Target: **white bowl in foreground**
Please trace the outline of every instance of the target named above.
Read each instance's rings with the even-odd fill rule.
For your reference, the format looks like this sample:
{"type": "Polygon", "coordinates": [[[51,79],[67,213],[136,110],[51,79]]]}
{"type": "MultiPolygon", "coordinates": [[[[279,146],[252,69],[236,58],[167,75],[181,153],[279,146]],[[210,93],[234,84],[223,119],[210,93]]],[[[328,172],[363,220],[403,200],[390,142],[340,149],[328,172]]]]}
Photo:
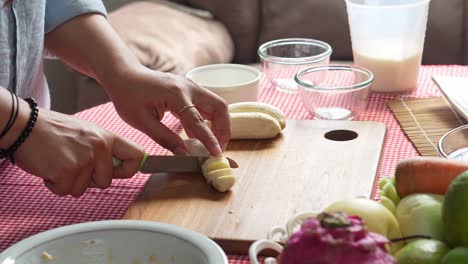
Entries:
{"type": "Polygon", "coordinates": [[[257,68],[250,66],[238,64],[212,64],[193,69],[185,75],[195,83],[209,90],[223,98],[229,104],[238,102],[257,101],[258,90],[258,86],[261,75],[261,72],[257,68]]]}
{"type": "Polygon", "coordinates": [[[105,264],[111,263],[116,264],[141,263],[169,263],[173,264],[180,263],[207,264],[228,264],[227,257],[220,247],[207,237],[192,231],[172,225],[148,221],[128,220],[112,220],[108,221],[89,222],[62,227],[37,234],[14,245],[0,254],[0,264],[48,263],[53,264],[90,264],[94,263],[105,264]]]}

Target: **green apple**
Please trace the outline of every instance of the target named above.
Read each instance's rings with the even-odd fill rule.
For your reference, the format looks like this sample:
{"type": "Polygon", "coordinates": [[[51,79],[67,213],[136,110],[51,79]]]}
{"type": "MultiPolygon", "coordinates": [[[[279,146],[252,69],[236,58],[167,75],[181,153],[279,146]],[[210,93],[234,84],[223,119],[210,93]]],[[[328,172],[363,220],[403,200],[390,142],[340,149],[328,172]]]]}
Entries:
{"type": "Polygon", "coordinates": [[[442,260],[441,264],[464,264],[468,263],[468,247],[456,247],[447,253],[442,260]]]}
{"type": "Polygon", "coordinates": [[[412,242],[408,244],[404,247],[398,251],[394,255],[397,260],[399,264],[439,264],[444,257],[451,249],[443,242],[437,240],[427,239],[420,239],[412,242]]]}
{"type": "Polygon", "coordinates": [[[417,235],[426,235],[437,240],[443,240],[444,238],[442,215],[442,206],[444,198],[442,195],[428,194],[412,194],[402,199],[396,208],[396,217],[399,223],[403,237],[417,235]]]}
{"type": "MultiPolygon", "coordinates": [[[[377,202],[376,201],[364,198],[354,198],[333,203],[324,210],[328,212],[335,212],[339,211],[347,213],[349,215],[356,215],[362,218],[367,227],[370,232],[378,233],[390,239],[400,238],[401,234],[398,222],[394,215],[384,206],[377,202]]],[[[400,242],[392,244],[392,252],[394,252],[405,244],[400,242]]]]}
{"type": "Polygon", "coordinates": [[[443,217],[444,231],[446,240],[451,247],[462,246],[468,246],[468,172],[466,170],[452,181],[447,191],[443,205],[443,217]]]}

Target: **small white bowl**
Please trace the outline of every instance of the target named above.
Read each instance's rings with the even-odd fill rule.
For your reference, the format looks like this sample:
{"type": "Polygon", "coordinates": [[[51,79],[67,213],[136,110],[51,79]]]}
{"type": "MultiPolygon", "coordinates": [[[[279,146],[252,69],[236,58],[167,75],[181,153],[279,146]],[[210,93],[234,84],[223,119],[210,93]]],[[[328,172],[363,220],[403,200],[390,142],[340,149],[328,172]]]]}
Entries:
{"type": "Polygon", "coordinates": [[[52,263],[56,264],[103,263],[125,264],[132,263],[183,263],[206,264],[228,264],[227,257],[220,247],[207,237],[192,231],[172,225],[148,221],[128,220],[110,220],[71,225],[47,231],[28,238],[12,246],[0,254],[0,264],[52,263]]]}
{"type": "Polygon", "coordinates": [[[261,75],[260,71],[254,67],[238,64],[212,64],[195,68],[185,75],[195,83],[209,90],[223,98],[228,104],[239,102],[257,101],[258,91],[258,86],[261,75]]]}

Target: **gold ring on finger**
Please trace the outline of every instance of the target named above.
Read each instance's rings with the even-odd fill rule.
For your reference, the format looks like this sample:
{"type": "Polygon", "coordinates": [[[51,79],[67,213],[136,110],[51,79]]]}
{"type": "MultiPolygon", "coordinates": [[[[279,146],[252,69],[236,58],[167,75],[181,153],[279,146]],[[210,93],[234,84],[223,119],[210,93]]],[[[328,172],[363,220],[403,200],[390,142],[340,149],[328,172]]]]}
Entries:
{"type": "Polygon", "coordinates": [[[178,113],[179,116],[181,116],[183,112],[193,107],[195,107],[195,106],[194,104],[191,104],[184,106],[178,113]]]}

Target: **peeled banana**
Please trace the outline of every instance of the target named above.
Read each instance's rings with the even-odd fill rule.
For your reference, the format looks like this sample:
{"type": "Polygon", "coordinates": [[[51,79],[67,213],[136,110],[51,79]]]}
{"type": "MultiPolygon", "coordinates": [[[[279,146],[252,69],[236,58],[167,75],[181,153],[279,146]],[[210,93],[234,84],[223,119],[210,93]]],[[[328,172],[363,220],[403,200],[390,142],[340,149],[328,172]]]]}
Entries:
{"type": "Polygon", "coordinates": [[[225,168],[230,168],[229,162],[226,158],[222,157],[212,157],[202,163],[202,170],[203,174],[206,174],[212,171],[213,171],[225,168]]]}
{"type": "MultiPolygon", "coordinates": [[[[202,172],[208,183],[212,184],[213,187],[220,192],[224,192],[230,190],[235,183],[235,178],[233,175],[233,171],[230,166],[229,161],[224,157],[211,157],[201,163],[202,172]]],[[[191,155],[202,156],[210,156],[210,154],[199,140],[195,139],[187,139],[185,141],[189,149],[191,155]]]]}
{"type": "Polygon", "coordinates": [[[266,114],[257,112],[251,113],[234,113],[230,114],[231,120],[231,139],[263,139],[274,138],[281,132],[281,128],[279,122],[274,118],[266,114]]]}
{"type": "Polygon", "coordinates": [[[235,177],[231,175],[227,175],[229,176],[222,176],[213,181],[212,182],[213,187],[220,192],[224,192],[230,189],[235,183],[235,177]]]}
{"type": "Polygon", "coordinates": [[[276,137],[286,125],[285,121],[286,119],[284,115],[279,108],[269,104],[257,102],[240,102],[240,103],[229,104],[229,109],[231,121],[231,139],[267,139],[276,137]]]}
{"type": "Polygon", "coordinates": [[[232,188],[235,182],[235,177],[233,176],[233,172],[227,159],[225,158],[212,157],[205,161],[202,167],[203,174],[207,181],[212,184],[214,188],[220,192],[224,192],[232,188]]]}
{"type": "Polygon", "coordinates": [[[205,174],[204,175],[207,181],[210,183],[217,179],[217,178],[228,175],[233,175],[233,170],[230,168],[221,168],[223,169],[219,169],[211,171],[210,171],[205,174]]]}
{"type": "Polygon", "coordinates": [[[286,119],[284,113],[280,109],[275,106],[269,104],[258,102],[241,102],[237,103],[229,104],[229,113],[263,113],[268,115],[276,119],[280,125],[281,129],[284,129],[286,125],[286,119]]]}

